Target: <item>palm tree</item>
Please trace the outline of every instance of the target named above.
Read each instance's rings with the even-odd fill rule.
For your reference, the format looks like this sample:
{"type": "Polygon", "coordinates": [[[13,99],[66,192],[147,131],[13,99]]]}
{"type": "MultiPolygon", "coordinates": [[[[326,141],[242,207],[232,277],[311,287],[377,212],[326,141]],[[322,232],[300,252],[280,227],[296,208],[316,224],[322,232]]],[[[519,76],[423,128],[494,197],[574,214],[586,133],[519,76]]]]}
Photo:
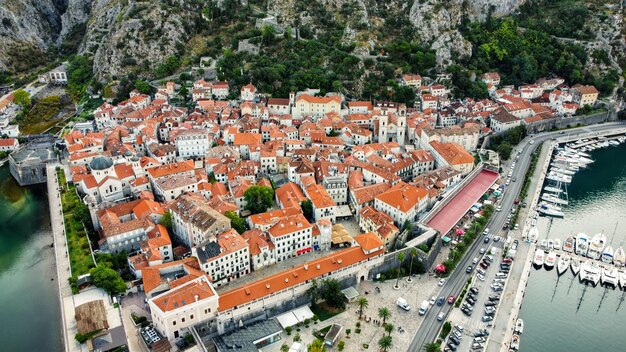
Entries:
{"type": "Polygon", "coordinates": [[[389,336],[384,336],[380,338],[378,342],[378,346],[385,352],[392,346],[392,338],[389,336]]]}
{"type": "Polygon", "coordinates": [[[440,344],[434,342],[430,342],[432,343],[429,343],[424,346],[424,350],[427,352],[439,352],[441,351],[441,347],[440,344]]]}
{"type": "Polygon", "coordinates": [[[312,343],[307,346],[307,352],[325,352],[326,350],[322,340],[318,339],[315,339],[312,343]]]}
{"type": "Polygon", "coordinates": [[[362,314],[364,310],[364,308],[367,308],[368,306],[368,302],[366,298],[361,296],[361,297],[358,298],[357,303],[359,307],[359,321],[362,317],[362,314]]]}
{"type": "Polygon", "coordinates": [[[380,317],[383,321],[383,324],[385,324],[387,319],[391,317],[391,313],[389,309],[385,307],[381,307],[383,308],[379,308],[378,313],[379,319],[380,317]]]}
{"type": "Polygon", "coordinates": [[[418,253],[416,248],[414,247],[412,248],[411,248],[409,253],[411,257],[410,266],[409,276],[407,281],[410,282],[412,282],[412,276],[411,278],[412,272],[412,268],[414,260],[418,253]]]}
{"type": "Polygon", "coordinates": [[[403,262],[406,256],[404,252],[402,251],[400,252],[399,252],[397,256],[398,266],[397,279],[396,283],[395,288],[398,288],[399,287],[398,282],[399,284],[399,277],[401,269],[402,262],[403,262]]]}
{"type": "Polygon", "coordinates": [[[394,329],[394,325],[390,323],[386,323],[384,326],[384,331],[388,333],[388,336],[390,336],[394,329]]]}

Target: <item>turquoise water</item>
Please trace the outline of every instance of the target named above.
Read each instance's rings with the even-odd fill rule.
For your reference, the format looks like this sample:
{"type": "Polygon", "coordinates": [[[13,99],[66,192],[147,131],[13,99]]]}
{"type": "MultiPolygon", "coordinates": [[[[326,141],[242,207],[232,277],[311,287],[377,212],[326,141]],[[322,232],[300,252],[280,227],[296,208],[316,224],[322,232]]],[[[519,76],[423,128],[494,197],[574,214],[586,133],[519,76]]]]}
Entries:
{"type": "MultiPolygon", "coordinates": [[[[618,290],[587,286],[580,284],[570,271],[557,279],[556,269],[548,272],[543,269],[531,272],[520,316],[526,322],[521,341],[521,351],[579,352],[598,351],[626,351],[626,295],[618,290]]],[[[576,173],[569,188],[570,205],[564,208],[565,215],[564,219],[555,219],[551,224],[544,217],[539,223],[541,238],[558,238],[565,239],[568,235],[583,232],[592,235],[603,231],[615,249],[622,242],[626,248],[626,143],[616,147],[609,147],[591,152],[595,162],[589,168],[576,173]],[[616,222],[618,226],[613,238],[616,222]]]]}
{"type": "Polygon", "coordinates": [[[0,315],[0,351],[62,351],[60,323],[60,310],[57,292],[57,284],[56,279],[54,253],[50,246],[53,241],[50,229],[48,206],[44,187],[19,188],[10,175],[7,166],[0,168],[0,300],[1,304],[0,315]]]}

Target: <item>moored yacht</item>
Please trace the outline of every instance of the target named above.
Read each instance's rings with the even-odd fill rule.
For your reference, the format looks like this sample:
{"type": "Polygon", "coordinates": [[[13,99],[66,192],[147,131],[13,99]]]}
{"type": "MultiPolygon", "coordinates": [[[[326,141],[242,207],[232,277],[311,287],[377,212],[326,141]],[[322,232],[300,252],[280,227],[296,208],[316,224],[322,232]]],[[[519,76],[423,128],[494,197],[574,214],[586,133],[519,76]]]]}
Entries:
{"type": "Polygon", "coordinates": [[[555,187],[548,186],[544,188],[544,191],[552,193],[557,193],[557,194],[562,192],[562,189],[555,187]]]}
{"type": "Polygon", "coordinates": [[[603,268],[602,271],[601,276],[601,280],[602,284],[606,286],[610,286],[614,288],[618,287],[619,281],[619,275],[617,270],[614,266],[609,268],[603,268]]]}
{"type": "Polygon", "coordinates": [[[613,263],[614,253],[613,249],[611,245],[607,245],[609,246],[606,246],[601,255],[601,261],[605,263],[609,263],[609,264],[613,263]]]}
{"type": "Polygon", "coordinates": [[[621,286],[622,290],[626,290],[626,271],[622,270],[620,271],[618,271],[619,279],[619,283],[621,286]]]}
{"type": "Polygon", "coordinates": [[[545,247],[549,250],[553,249],[553,241],[552,239],[548,239],[547,242],[547,246],[545,247]]]}
{"type": "Polygon", "coordinates": [[[540,242],[540,247],[544,249],[547,249],[548,247],[548,239],[542,239],[540,242]]]}
{"type": "Polygon", "coordinates": [[[579,260],[574,258],[574,259],[571,260],[570,266],[572,271],[575,276],[579,274],[581,264],[579,260]]]}
{"type": "Polygon", "coordinates": [[[571,176],[575,175],[576,172],[571,170],[565,169],[567,168],[561,168],[555,167],[550,170],[551,171],[557,172],[562,174],[571,176]]]}
{"type": "Polygon", "coordinates": [[[557,271],[558,275],[561,275],[566,272],[570,265],[571,257],[568,255],[564,255],[559,258],[557,265],[557,271]]]}
{"type": "Polygon", "coordinates": [[[571,183],[572,178],[570,177],[572,176],[564,175],[559,173],[553,172],[549,172],[546,178],[549,180],[568,184],[571,183]]]}
{"type": "Polygon", "coordinates": [[[542,267],[544,263],[545,253],[542,249],[537,249],[534,256],[533,263],[537,269],[541,268],[542,267]]]}
{"type": "Polygon", "coordinates": [[[556,253],[552,251],[547,254],[544,264],[546,270],[552,270],[554,267],[556,263],[557,259],[556,253]]]}
{"type": "Polygon", "coordinates": [[[518,350],[520,345],[520,339],[519,335],[515,334],[512,337],[510,345],[510,348],[513,350],[518,350]]]}
{"type": "Polygon", "coordinates": [[[556,209],[548,204],[540,204],[540,205],[537,211],[541,214],[544,215],[548,216],[561,218],[564,217],[564,213],[561,211],[556,209]]]}
{"type": "Polygon", "coordinates": [[[626,263],[626,254],[623,248],[624,247],[618,247],[614,254],[613,259],[614,265],[619,268],[619,267],[623,267],[626,263]]]}
{"type": "Polygon", "coordinates": [[[583,233],[576,234],[575,251],[576,255],[586,256],[588,251],[589,245],[589,240],[587,235],[583,233]]]}
{"type": "Polygon", "coordinates": [[[568,236],[564,242],[562,247],[563,251],[570,253],[571,253],[574,251],[575,241],[573,237],[574,236],[568,236]]]}
{"type": "Polygon", "coordinates": [[[587,256],[592,259],[597,260],[599,260],[602,254],[603,248],[604,250],[604,245],[606,242],[606,237],[604,234],[600,233],[595,235],[594,235],[590,242],[588,251],[587,256]]]}
{"type": "Polygon", "coordinates": [[[542,200],[547,202],[559,205],[568,205],[568,201],[552,194],[548,193],[544,193],[540,196],[542,200]]]}

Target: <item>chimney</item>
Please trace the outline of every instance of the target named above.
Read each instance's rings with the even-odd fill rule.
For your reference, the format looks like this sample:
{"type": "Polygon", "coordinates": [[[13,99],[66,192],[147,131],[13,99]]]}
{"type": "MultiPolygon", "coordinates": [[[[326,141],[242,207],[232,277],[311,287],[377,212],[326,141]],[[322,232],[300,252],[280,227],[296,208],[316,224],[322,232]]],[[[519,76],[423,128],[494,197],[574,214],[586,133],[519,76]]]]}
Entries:
{"type": "Polygon", "coordinates": [[[199,300],[199,295],[195,295],[194,294],[195,302],[198,302],[199,300]]]}

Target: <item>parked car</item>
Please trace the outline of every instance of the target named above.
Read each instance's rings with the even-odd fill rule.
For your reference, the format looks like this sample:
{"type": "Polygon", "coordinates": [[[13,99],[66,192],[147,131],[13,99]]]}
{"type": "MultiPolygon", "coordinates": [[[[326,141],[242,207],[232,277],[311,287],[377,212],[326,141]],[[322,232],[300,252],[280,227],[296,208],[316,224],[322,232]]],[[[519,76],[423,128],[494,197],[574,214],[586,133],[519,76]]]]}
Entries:
{"type": "Polygon", "coordinates": [[[476,287],[471,287],[469,290],[470,292],[474,294],[478,294],[479,293],[479,289],[476,287]]]}
{"type": "Polygon", "coordinates": [[[477,278],[481,281],[485,281],[485,276],[479,273],[477,274],[477,278]]]}
{"type": "Polygon", "coordinates": [[[486,315],[484,316],[480,319],[484,322],[488,322],[493,321],[493,317],[492,316],[488,316],[486,315]]]}
{"type": "Polygon", "coordinates": [[[440,287],[444,286],[444,285],[446,281],[447,280],[443,278],[439,280],[438,286],[440,287]]]}

